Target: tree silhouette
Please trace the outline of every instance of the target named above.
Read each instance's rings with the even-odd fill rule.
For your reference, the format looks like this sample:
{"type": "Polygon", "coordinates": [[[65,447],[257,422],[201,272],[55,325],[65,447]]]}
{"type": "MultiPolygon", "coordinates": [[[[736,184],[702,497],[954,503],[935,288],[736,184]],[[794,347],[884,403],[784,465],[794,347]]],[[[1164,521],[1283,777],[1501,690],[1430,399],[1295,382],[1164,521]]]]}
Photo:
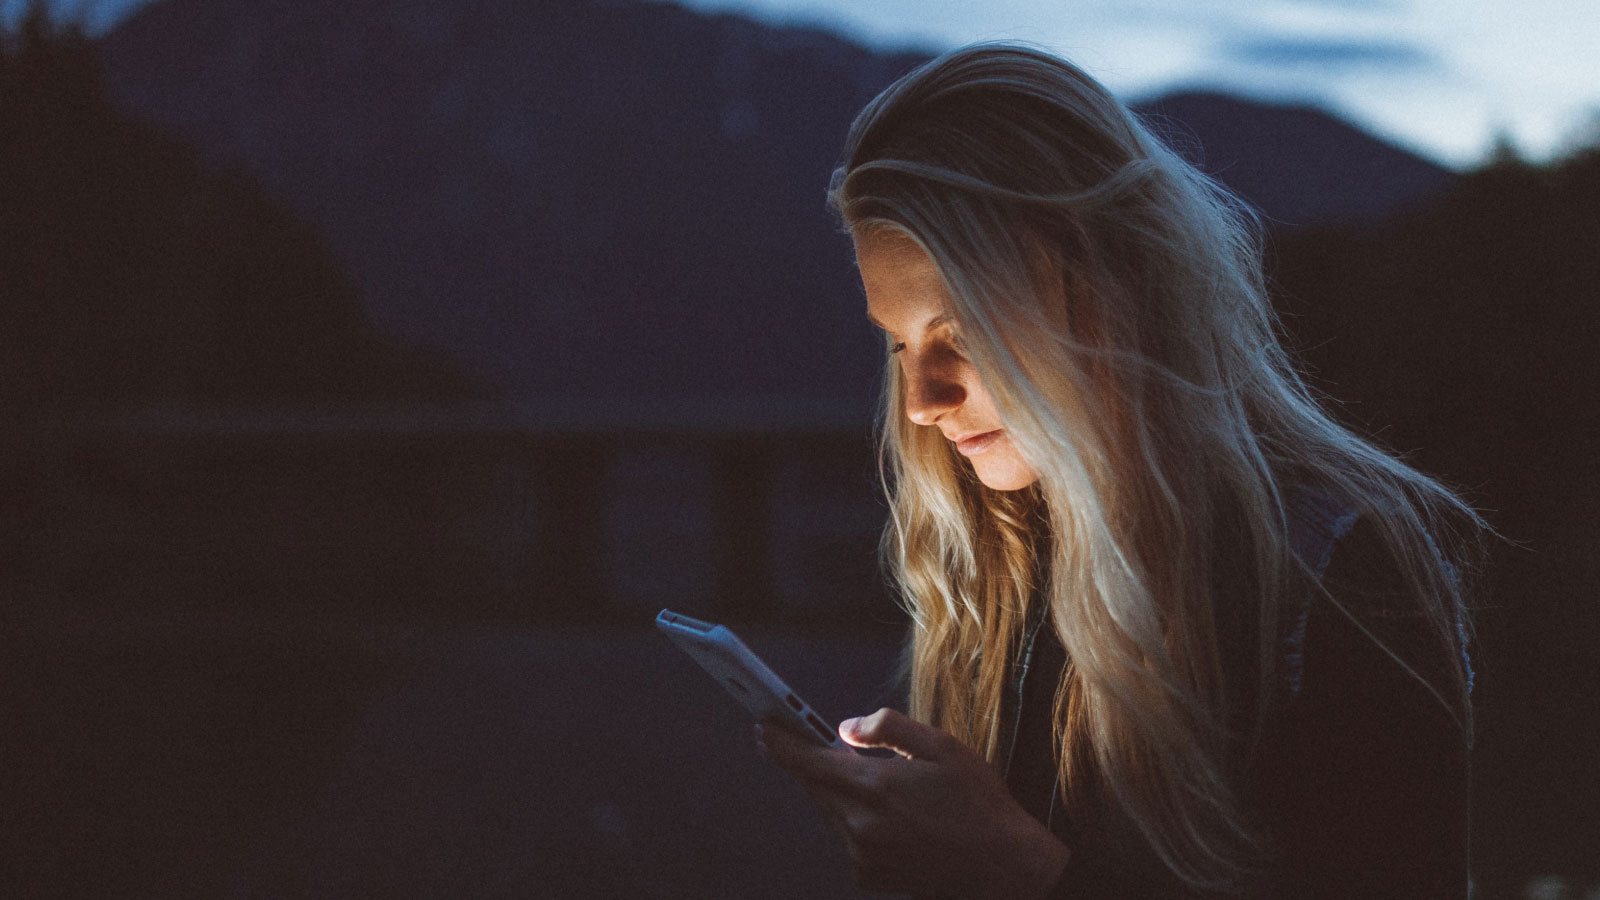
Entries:
{"type": "Polygon", "coordinates": [[[387,346],[372,334],[356,294],[336,261],[317,236],[237,171],[214,171],[189,148],[120,113],[107,99],[96,51],[76,25],[54,25],[38,1],[0,45],[0,410],[15,413],[61,408],[104,409],[154,404],[269,405],[452,399],[480,393],[482,388],[438,362],[387,346]]]}

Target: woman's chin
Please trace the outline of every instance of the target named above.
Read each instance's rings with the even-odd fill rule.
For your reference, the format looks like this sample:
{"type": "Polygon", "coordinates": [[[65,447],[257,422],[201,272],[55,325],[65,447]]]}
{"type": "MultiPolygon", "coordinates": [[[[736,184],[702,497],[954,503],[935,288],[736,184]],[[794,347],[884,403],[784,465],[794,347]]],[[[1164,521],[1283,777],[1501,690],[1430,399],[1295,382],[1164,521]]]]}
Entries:
{"type": "Polygon", "coordinates": [[[1014,491],[1026,488],[1034,484],[1038,479],[1037,473],[1030,467],[1019,460],[1005,460],[983,461],[973,460],[974,473],[980,482],[990,489],[998,491],[1014,491]]]}

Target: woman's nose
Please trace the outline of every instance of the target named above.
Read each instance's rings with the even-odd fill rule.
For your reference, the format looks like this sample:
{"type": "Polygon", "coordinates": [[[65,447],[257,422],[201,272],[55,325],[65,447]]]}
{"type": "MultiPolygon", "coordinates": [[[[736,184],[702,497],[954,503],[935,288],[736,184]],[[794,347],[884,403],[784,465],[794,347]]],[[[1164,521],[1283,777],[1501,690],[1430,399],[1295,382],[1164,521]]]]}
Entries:
{"type": "Polygon", "coordinates": [[[909,419],[919,425],[934,425],[943,417],[961,406],[966,398],[966,391],[958,377],[942,367],[929,365],[927,360],[906,360],[903,371],[906,382],[906,412],[909,419]]]}

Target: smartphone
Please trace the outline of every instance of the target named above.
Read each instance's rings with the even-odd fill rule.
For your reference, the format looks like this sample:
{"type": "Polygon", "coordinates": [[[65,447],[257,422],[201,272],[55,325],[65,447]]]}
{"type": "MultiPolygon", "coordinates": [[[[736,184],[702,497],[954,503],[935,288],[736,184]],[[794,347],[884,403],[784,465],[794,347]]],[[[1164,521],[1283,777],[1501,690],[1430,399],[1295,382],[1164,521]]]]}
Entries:
{"type": "Polygon", "coordinates": [[[657,627],[692,658],[752,714],[758,722],[776,718],[794,732],[829,748],[844,749],[850,747],[838,737],[836,729],[830,726],[727,627],[699,620],[664,609],[656,617],[657,627]]]}

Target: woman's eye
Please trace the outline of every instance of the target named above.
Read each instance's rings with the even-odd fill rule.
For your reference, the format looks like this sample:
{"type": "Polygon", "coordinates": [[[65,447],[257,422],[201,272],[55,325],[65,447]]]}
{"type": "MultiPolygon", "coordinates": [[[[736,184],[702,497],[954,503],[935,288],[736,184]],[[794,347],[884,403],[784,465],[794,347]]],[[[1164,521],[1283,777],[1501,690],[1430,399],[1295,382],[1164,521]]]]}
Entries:
{"type": "Polygon", "coordinates": [[[905,342],[897,342],[892,344],[889,350],[889,354],[897,354],[904,350],[906,346],[905,342]]]}

